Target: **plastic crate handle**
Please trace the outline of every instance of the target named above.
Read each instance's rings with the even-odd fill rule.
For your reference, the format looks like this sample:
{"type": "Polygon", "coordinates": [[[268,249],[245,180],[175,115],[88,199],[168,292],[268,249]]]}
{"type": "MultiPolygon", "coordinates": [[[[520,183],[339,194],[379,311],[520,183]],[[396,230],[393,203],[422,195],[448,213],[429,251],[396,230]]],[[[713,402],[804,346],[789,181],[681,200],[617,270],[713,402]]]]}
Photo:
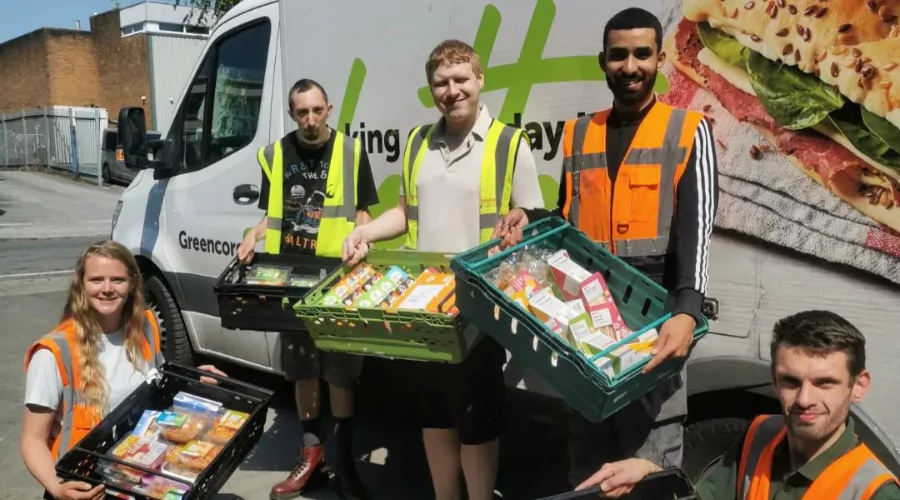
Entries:
{"type": "MultiPolygon", "coordinates": [[[[493,255],[472,263],[466,264],[472,269],[481,268],[485,266],[489,266],[498,261],[501,261],[525,246],[548,238],[554,235],[562,232],[571,227],[567,222],[562,225],[536,236],[531,240],[523,240],[517,244],[493,255]]],[[[491,247],[496,246],[493,242],[499,242],[501,239],[495,239],[484,246],[491,247]]],[[[523,234],[528,229],[529,225],[523,230],[523,234]]],[[[533,224],[541,223],[539,221],[533,224]]]]}

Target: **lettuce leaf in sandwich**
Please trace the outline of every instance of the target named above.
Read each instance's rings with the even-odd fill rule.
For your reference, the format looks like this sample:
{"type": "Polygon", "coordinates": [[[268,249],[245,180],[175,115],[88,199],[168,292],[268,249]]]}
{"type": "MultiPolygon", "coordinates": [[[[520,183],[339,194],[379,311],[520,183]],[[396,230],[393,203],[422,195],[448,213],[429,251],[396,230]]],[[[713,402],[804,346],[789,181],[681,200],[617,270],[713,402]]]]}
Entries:
{"type": "Polygon", "coordinates": [[[792,130],[800,130],[825,126],[839,131],[858,150],[886,167],[900,170],[900,130],[887,120],[846,99],[835,87],[796,67],[775,62],[741,44],[737,39],[705,22],[700,22],[697,27],[702,43],[721,60],[746,72],[754,92],[765,109],[780,127],[792,130]]]}

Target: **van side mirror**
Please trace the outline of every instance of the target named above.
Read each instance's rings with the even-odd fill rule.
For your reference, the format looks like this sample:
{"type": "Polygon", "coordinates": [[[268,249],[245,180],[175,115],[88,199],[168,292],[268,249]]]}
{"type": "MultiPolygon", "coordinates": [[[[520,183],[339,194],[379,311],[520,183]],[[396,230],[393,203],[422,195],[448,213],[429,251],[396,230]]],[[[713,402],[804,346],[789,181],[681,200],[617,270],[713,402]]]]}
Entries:
{"type": "Polygon", "coordinates": [[[138,169],[144,169],[148,167],[148,144],[146,134],[146,123],[144,110],[140,107],[127,107],[121,109],[119,113],[118,128],[117,160],[122,162],[127,166],[138,169]]]}

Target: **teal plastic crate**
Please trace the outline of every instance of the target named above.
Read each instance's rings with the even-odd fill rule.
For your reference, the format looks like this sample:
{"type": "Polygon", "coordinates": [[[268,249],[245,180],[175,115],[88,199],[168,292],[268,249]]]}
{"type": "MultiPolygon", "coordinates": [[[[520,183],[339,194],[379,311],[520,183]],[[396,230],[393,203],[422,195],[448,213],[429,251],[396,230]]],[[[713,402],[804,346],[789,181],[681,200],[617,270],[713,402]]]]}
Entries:
{"type": "MultiPolygon", "coordinates": [[[[679,373],[684,365],[685,359],[670,359],[645,375],[641,373],[648,360],[636,364],[610,378],[592,363],[619,346],[630,342],[653,327],[659,330],[664,322],[671,317],[670,311],[673,300],[664,288],[560,218],[554,217],[535,222],[526,227],[524,240],[518,245],[492,256],[487,253],[499,243],[492,241],[456,255],[449,265],[457,277],[457,305],[462,315],[477,328],[494,338],[509,351],[521,366],[538,374],[571,406],[591,421],[601,421],[647,393],[664,380],[679,373]],[[510,255],[529,246],[567,251],[571,259],[590,272],[601,272],[622,317],[633,334],[594,356],[586,356],[551,331],[529,312],[513,301],[484,277],[510,255]]],[[[708,323],[704,318],[694,331],[693,347],[708,331],[708,323]]]]}
{"type": "MultiPolygon", "coordinates": [[[[330,288],[356,266],[340,266],[293,306],[295,315],[302,320],[318,348],[327,351],[395,359],[449,363],[453,364],[462,362],[479,338],[477,332],[467,328],[467,323],[459,316],[414,310],[371,308],[321,305],[320,301],[330,288]]],[[[364,261],[381,272],[395,264],[415,276],[430,267],[444,273],[450,273],[450,255],[441,253],[376,249],[369,253],[364,261]]]]}

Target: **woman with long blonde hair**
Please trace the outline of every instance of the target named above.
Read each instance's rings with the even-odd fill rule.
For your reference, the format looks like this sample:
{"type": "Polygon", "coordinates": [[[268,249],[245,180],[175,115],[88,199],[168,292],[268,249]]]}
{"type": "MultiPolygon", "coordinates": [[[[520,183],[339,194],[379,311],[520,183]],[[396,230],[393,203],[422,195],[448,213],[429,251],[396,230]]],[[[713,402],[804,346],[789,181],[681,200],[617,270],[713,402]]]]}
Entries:
{"type": "MultiPolygon", "coordinates": [[[[104,241],[89,246],[79,258],[69,284],[67,301],[59,325],[29,348],[25,359],[26,379],[25,402],[20,443],[23,460],[29,471],[45,489],[45,497],[60,500],[100,499],[106,495],[101,485],[93,488],[88,484],[76,481],[63,482],[55,474],[55,463],[142,383],[150,370],[163,364],[158,325],[154,314],[146,308],[142,294],[141,277],[137,262],[127,249],[114,241],[104,241]]],[[[225,376],[212,365],[204,365],[200,369],[225,376]]]]}

